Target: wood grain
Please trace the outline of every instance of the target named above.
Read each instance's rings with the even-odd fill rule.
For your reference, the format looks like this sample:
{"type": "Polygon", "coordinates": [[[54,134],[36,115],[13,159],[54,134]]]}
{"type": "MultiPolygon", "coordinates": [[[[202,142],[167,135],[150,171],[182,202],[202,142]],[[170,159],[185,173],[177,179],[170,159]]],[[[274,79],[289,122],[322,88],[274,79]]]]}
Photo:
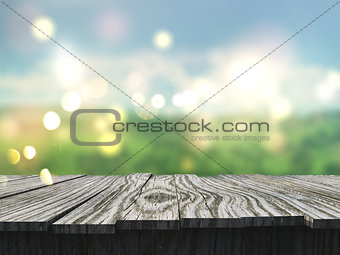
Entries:
{"type": "Polygon", "coordinates": [[[198,178],[197,176],[180,175],[176,177],[176,183],[178,186],[180,197],[181,221],[183,227],[230,227],[263,226],[296,225],[303,225],[303,216],[295,207],[287,206],[287,202],[282,198],[266,194],[258,190],[243,186],[239,183],[230,180],[228,176],[198,178]],[[186,198],[187,194],[191,194],[191,199],[186,198]],[[194,204],[190,201],[192,200],[200,204],[194,204]]]}
{"type": "Polygon", "coordinates": [[[195,175],[170,175],[133,174],[125,176],[67,176],[59,177],[52,186],[44,186],[37,175],[26,178],[11,176],[5,188],[0,188],[0,231],[45,231],[51,228],[54,233],[73,234],[111,234],[117,231],[134,230],[158,230],[196,228],[226,228],[306,226],[317,229],[340,229],[340,176],[275,176],[253,175],[222,175],[214,177],[199,177],[195,175]]]}
{"type": "Polygon", "coordinates": [[[165,229],[179,229],[179,211],[176,187],[175,184],[174,176],[170,175],[157,175],[151,177],[148,181],[142,188],[139,194],[134,198],[134,202],[129,207],[124,210],[124,213],[121,218],[117,219],[117,229],[130,229],[128,230],[136,229],[140,230],[145,229],[156,229],[160,230],[165,229]]]}
{"type": "Polygon", "coordinates": [[[131,174],[133,175],[119,177],[115,186],[109,188],[99,196],[89,201],[59,220],[53,224],[53,231],[57,233],[111,233],[118,229],[122,230],[143,229],[179,229],[179,218],[178,203],[176,195],[176,190],[173,176],[151,176],[151,174],[131,174]]]}
{"type": "Polygon", "coordinates": [[[100,176],[83,176],[85,177],[70,179],[67,181],[22,193],[0,199],[0,204],[1,208],[0,215],[0,231],[47,231],[51,223],[62,217],[69,212],[73,210],[88,200],[92,198],[113,184],[117,177],[111,176],[106,177],[100,176]]]}
{"type": "Polygon", "coordinates": [[[284,207],[287,212],[290,208],[294,208],[298,210],[300,215],[304,215],[305,224],[314,228],[331,228],[329,227],[339,228],[340,208],[340,199],[339,192],[336,188],[330,187],[321,188],[321,184],[317,185],[309,185],[305,180],[301,181],[293,176],[274,176],[252,175],[241,175],[239,176],[219,176],[219,178],[229,179],[235,182],[239,183],[240,187],[248,189],[262,191],[273,197],[281,198],[286,201],[286,206],[284,207]]]}
{"type": "Polygon", "coordinates": [[[24,179],[28,178],[37,177],[37,175],[0,175],[0,180],[2,180],[1,177],[5,177],[7,182],[13,181],[16,180],[24,179]]]}
{"type": "MultiPolygon", "coordinates": [[[[40,176],[29,176],[29,178],[25,178],[19,177],[16,179],[12,176],[12,180],[11,181],[6,183],[6,185],[0,185],[0,198],[3,198],[30,191],[46,187],[46,185],[40,180],[40,176]]],[[[54,176],[53,179],[53,183],[55,184],[74,179],[82,177],[84,175],[63,175],[59,176],[54,176]]]]}
{"type": "Polygon", "coordinates": [[[293,175],[291,176],[281,176],[284,177],[290,177],[294,179],[300,180],[307,181],[310,183],[312,183],[318,185],[322,185],[327,187],[331,186],[337,188],[339,193],[340,185],[340,175],[293,175]]]}
{"type": "Polygon", "coordinates": [[[141,193],[142,188],[150,178],[151,174],[132,174],[127,176],[119,176],[114,183],[98,196],[88,201],[62,218],[56,221],[53,225],[53,232],[58,233],[114,233],[116,221],[124,218],[134,205],[141,193]]]}

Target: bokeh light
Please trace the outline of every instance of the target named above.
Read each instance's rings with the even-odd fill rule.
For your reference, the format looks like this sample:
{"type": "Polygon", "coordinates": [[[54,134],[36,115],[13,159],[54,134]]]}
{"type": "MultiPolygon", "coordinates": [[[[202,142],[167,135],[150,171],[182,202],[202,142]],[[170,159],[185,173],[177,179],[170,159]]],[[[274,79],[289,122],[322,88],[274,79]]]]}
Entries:
{"type": "Polygon", "coordinates": [[[186,105],[191,105],[195,104],[197,100],[197,96],[195,92],[191,90],[187,90],[183,92],[183,100],[186,105]]]}
{"type": "MultiPolygon", "coordinates": [[[[102,155],[108,157],[117,155],[121,152],[122,144],[122,140],[120,143],[113,146],[99,146],[97,147],[102,155]]],[[[111,141],[115,139],[115,136],[113,132],[107,132],[101,136],[99,140],[99,141],[103,142],[107,142],[111,141]]]]}
{"type": "Polygon", "coordinates": [[[320,86],[316,88],[316,92],[317,98],[321,101],[322,101],[326,102],[334,100],[336,96],[336,90],[333,88],[326,85],[320,85],[320,86]]]}
{"type": "Polygon", "coordinates": [[[9,163],[13,165],[17,164],[20,160],[20,154],[17,150],[13,149],[9,149],[7,153],[9,163]]]}
{"type": "Polygon", "coordinates": [[[16,137],[19,134],[20,128],[18,120],[13,116],[4,116],[1,120],[0,125],[0,129],[1,133],[0,133],[4,138],[8,139],[12,139],[16,137]]]}
{"type": "Polygon", "coordinates": [[[159,94],[157,94],[153,96],[152,99],[151,104],[152,102],[152,106],[158,109],[162,108],[163,106],[164,108],[165,103],[165,99],[163,95],[159,94]]]}
{"type": "Polygon", "coordinates": [[[0,187],[6,187],[8,180],[6,176],[0,176],[0,187]]]}
{"type": "Polygon", "coordinates": [[[81,99],[78,93],[73,91],[71,91],[64,94],[61,100],[61,104],[64,110],[69,111],[73,111],[78,110],[81,104],[81,99]]]}
{"type": "Polygon", "coordinates": [[[235,86],[232,87],[233,92],[233,98],[230,98],[232,102],[244,110],[250,112],[254,111],[256,108],[256,112],[260,111],[258,107],[259,103],[263,104],[267,103],[276,96],[278,83],[277,81],[279,78],[275,76],[278,72],[273,66],[266,63],[262,63],[254,68],[245,73],[244,72],[260,58],[261,54],[255,51],[251,51],[244,53],[238,53],[226,68],[227,72],[226,73],[225,82],[229,82],[238,77],[240,78],[235,81],[235,86]]]}
{"type": "Polygon", "coordinates": [[[55,65],[54,69],[56,72],[56,76],[64,87],[73,87],[80,81],[83,76],[83,67],[82,67],[80,62],[73,57],[68,54],[64,53],[65,52],[61,53],[58,52],[58,54],[55,60],[55,65]]]}
{"type": "MultiPolygon", "coordinates": [[[[127,108],[121,105],[110,105],[112,106],[108,108],[110,109],[114,109],[120,113],[121,119],[121,120],[125,120],[128,119],[129,115],[128,116],[129,112],[125,109],[127,108]]],[[[109,114],[110,118],[115,117],[111,114],[109,114]]]]}
{"type": "Polygon", "coordinates": [[[188,157],[184,157],[181,161],[181,168],[184,173],[189,173],[194,172],[194,160],[192,158],[188,157]]]}
{"type": "Polygon", "coordinates": [[[36,155],[36,149],[32,146],[25,146],[23,152],[24,157],[29,160],[33,159],[36,155]]]}
{"type": "Polygon", "coordinates": [[[126,86],[130,88],[130,89],[134,89],[144,87],[144,86],[146,83],[146,77],[141,74],[141,73],[134,71],[130,73],[129,73],[126,79],[126,86]]]}
{"type": "Polygon", "coordinates": [[[214,86],[212,82],[207,78],[203,77],[198,77],[194,82],[195,89],[197,90],[200,95],[206,97],[207,95],[211,95],[218,90],[214,87],[214,86]]]}
{"type": "Polygon", "coordinates": [[[173,43],[173,37],[171,33],[169,31],[165,30],[160,30],[155,33],[153,37],[153,42],[155,47],[160,50],[166,50],[172,47],[173,43]]]}
{"type": "MultiPolygon", "coordinates": [[[[261,81],[264,76],[259,67],[259,69],[255,69],[242,75],[242,78],[238,79],[237,82],[238,86],[242,86],[243,89],[256,89],[258,84],[260,84],[261,81]]],[[[237,77],[242,74],[245,70],[247,70],[253,61],[252,59],[247,60],[249,61],[239,62],[235,62],[231,64],[229,72],[229,80],[233,79],[237,77]]]]}
{"type": "Polygon", "coordinates": [[[326,103],[330,103],[336,100],[340,86],[340,74],[334,71],[331,71],[326,77],[315,89],[316,96],[319,101],[326,103]]]}
{"type": "Polygon", "coordinates": [[[339,72],[333,70],[333,71],[330,72],[328,76],[328,78],[329,82],[335,86],[335,87],[340,88],[340,73],[337,73],[339,72]]]}
{"type": "Polygon", "coordinates": [[[173,105],[177,107],[180,107],[184,105],[185,104],[183,95],[181,93],[177,93],[173,96],[172,101],[173,105]]]}
{"type": "Polygon", "coordinates": [[[60,125],[61,121],[59,116],[56,112],[50,111],[45,114],[43,118],[43,123],[44,127],[48,130],[53,130],[57,129],[60,125]]]}
{"type": "Polygon", "coordinates": [[[172,101],[173,104],[177,107],[192,105],[194,105],[197,101],[198,96],[197,95],[193,90],[187,90],[182,93],[177,93],[173,96],[172,101]]]}
{"type": "Polygon", "coordinates": [[[52,185],[53,183],[52,175],[51,175],[50,171],[46,168],[45,168],[40,171],[40,178],[42,182],[46,185],[52,185]]]}
{"type": "Polygon", "coordinates": [[[108,90],[108,86],[106,81],[100,78],[96,79],[94,79],[89,82],[88,82],[82,86],[81,95],[88,98],[92,98],[97,99],[101,98],[105,96],[108,90]]]}
{"type": "MultiPolygon", "coordinates": [[[[175,121],[192,110],[241,74],[288,36],[280,20],[274,24],[259,24],[256,20],[230,37],[221,36],[216,26],[209,26],[209,36],[199,38],[199,33],[185,33],[205,26],[206,21],[191,22],[183,31],[182,22],[177,22],[161,8],[147,15],[136,15],[136,10],[142,5],[129,6],[123,3],[108,3],[105,8],[93,10],[91,17],[82,19],[84,26],[79,28],[76,23],[65,23],[63,5],[46,3],[43,7],[29,4],[34,10],[18,6],[32,22],[92,67],[108,80],[103,79],[71,55],[53,44],[48,38],[36,29],[19,25],[23,22],[14,15],[4,13],[3,35],[2,42],[5,50],[0,53],[0,93],[2,106],[0,116],[0,141],[3,157],[0,163],[4,174],[35,174],[45,167],[60,174],[78,173],[103,174],[115,162],[128,157],[156,135],[151,132],[139,135],[133,131],[123,136],[123,145],[96,147],[77,146],[69,139],[69,113],[79,108],[118,108],[109,106],[119,104],[125,108],[125,113],[120,110],[124,122],[158,122],[157,118],[175,121]],[[133,98],[134,102],[118,95],[109,80],[133,98]],[[62,24],[65,34],[59,33],[62,24]],[[151,25],[153,19],[160,22],[151,25]],[[71,34],[75,28],[77,33],[71,34]]],[[[339,172],[340,160],[337,156],[340,148],[339,130],[340,124],[340,70],[337,66],[334,50],[328,49],[322,63],[311,63],[308,52],[298,44],[292,44],[250,70],[213,98],[198,111],[189,116],[187,121],[199,121],[203,118],[217,127],[224,121],[261,121],[270,123],[270,141],[258,143],[248,142],[243,143],[194,140],[193,136],[206,136],[205,131],[187,135],[191,143],[205,151],[224,166],[234,168],[237,174],[249,169],[263,173],[275,173],[277,168],[286,169],[284,173],[289,174],[302,168],[306,174],[313,173],[310,169],[321,169],[325,174],[339,172]],[[297,54],[300,50],[307,52],[297,54]]],[[[215,165],[200,155],[190,144],[180,143],[168,134],[154,144],[137,159],[127,162],[122,168],[128,173],[147,170],[157,173],[178,173],[182,171],[214,176],[215,165]],[[150,155],[154,155],[158,160],[149,161],[150,155]]],[[[116,137],[112,129],[114,115],[86,114],[76,121],[92,117],[91,121],[78,126],[78,136],[86,141],[112,140],[116,137]]],[[[93,6],[84,4],[85,11],[93,6]]],[[[202,11],[195,8],[192,12],[202,11]]]]}
{"type": "Polygon", "coordinates": [[[65,143],[65,142],[69,141],[70,137],[69,136],[70,132],[69,127],[65,126],[62,126],[55,131],[54,136],[56,138],[60,141],[59,142],[65,143]]]}
{"type": "Polygon", "coordinates": [[[286,118],[290,116],[292,112],[292,108],[291,103],[286,99],[281,99],[278,99],[274,102],[273,103],[270,108],[271,113],[271,117],[275,120],[281,120],[286,118]]]}
{"type": "Polygon", "coordinates": [[[143,94],[141,93],[135,93],[132,97],[133,101],[132,101],[134,105],[143,105],[144,101],[145,103],[145,98],[143,94]]]}
{"type": "Polygon", "coordinates": [[[99,117],[95,117],[93,121],[92,122],[93,126],[96,131],[102,131],[107,130],[109,125],[107,124],[109,123],[107,119],[105,118],[99,117]]]}
{"type": "Polygon", "coordinates": [[[54,35],[55,31],[55,27],[54,23],[50,18],[46,17],[37,17],[33,22],[34,26],[35,26],[45,33],[40,32],[39,30],[34,27],[32,27],[32,33],[35,38],[41,41],[47,41],[49,38],[45,35],[47,35],[50,37],[52,37],[54,35]]]}

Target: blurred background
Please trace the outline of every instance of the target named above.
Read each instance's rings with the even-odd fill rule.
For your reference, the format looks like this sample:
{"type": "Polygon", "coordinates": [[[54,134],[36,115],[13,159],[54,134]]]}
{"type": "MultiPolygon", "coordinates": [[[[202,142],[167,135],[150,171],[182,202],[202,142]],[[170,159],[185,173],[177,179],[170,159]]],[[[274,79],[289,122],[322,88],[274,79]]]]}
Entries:
{"type": "MultiPolygon", "coordinates": [[[[73,144],[69,136],[69,119],[73,111],[82,108],[114,108],[121,112],[123,121],[158,121],[130,99],[51,41],[44,35],[1,4],[0,15],[0,174],[37,174],[46,167],[53,174],[127,174],[135,172],[150,172],[156,174],[190,173],[205,176],[233,173],[272,174],[340,174],[340,69],[339,54],[340,34],[335,32],[340,9],[335,8],[302,33],[187,117],[185,121],[204,119],[215,123],[245,121],[264,121],[270,123],[270,141],[193,141],[190,133],[182,133],[196,148],[173,133],[166,134],[144,147],[160,133],[137,133],[133,131],[123,135],[121,143],[115,146],[86,147],[73,144]],[[214,161],[201,152],[197,148],[208,154],[214,161]]],[[[139,1],[61,1],[9,1],[11,6],[33,23],[162,120],[178,120],[196,107],[329,7],[334,2],[310,0],[273,2],[268,0],[248,1],[139,1]]],[[[77,129],[79,139],[85,141],[107,141],[115,138],[112,128],[113,117],[105,114],[79,116],[77,129]]],[[[216,135],[207,132],[194,135],[216,135]]]]}

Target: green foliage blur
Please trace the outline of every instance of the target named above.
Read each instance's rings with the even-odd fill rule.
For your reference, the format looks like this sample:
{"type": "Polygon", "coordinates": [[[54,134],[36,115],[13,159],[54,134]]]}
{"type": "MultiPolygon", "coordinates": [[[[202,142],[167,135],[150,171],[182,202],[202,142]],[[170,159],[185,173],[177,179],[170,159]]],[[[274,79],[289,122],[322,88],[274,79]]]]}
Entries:
{"type": "MultiPolygon", "coordinates": [[[[340,174],[340,113],[323,113],[306,116],[295,116],[276,122],[267,121],[270,125],[270,131],[266,133],[252,133],[251,135],[270,137],[270,141],[222,141],[222,136],[238,134],[212,133],[196,134],[187,132],[181,133],[190,143],[174,133],[166,133],[153,142],[150,142],[162,133],[138,133],[133,131],[123,134],[122,142],[118,146],[106,147],[95,147],[79,146],[72,143],[69,136],[69,113],[65,113],[62,117],[62,124],[58,129],[51,131],[44,129],[40,118],[36,117],[35,125],[28,125],[36,115],[32,114],[28,117],[15,112],[19,119],[16,124],[20,127],[14,133],[12,129],[2,130],[0,138],[0,174],[39,174],[41,169],[48,168],[52,174],[58,175],[73,174],[104,175],[123,175],[138,172],[149,172],[155,174],[175,174],[182,173],[203,176],[213,176],[221,174],[261,174],[272,175],[295,174],[340,174]],[[25,145],[35,146],[37,153],[33,159],[29,160],[23,156],[22,151],[25,145]],[[9,149],[15,149],[21,154],[20,161],[14,165],[10,164],[7,155],[9,149]],[[197,135],[203,135],[220,136],[220,141],[196,141],[191,138],[197,135]]],[[[91,118],[90,122],[78,125],[81,130],[87,130],[84,134],[79,130],[79,136],[84,140],[98,139],[104,133],[108,134],[105,139],[114,138],[114,134],[111,130],[112,126],[109,121],[105,122],[107,130],[101,130],[97,135],[92,129],[91,123],[96,120],[91,118]]],[[[266,119],[246,116],[220,116],[209,120],[218,123],[230,120],[249,120],[266,121],[266,119]]],[[[129,121],[143,121],[134,113],[128,113],[129,121]]],[[[15,126],[7,125],[7,129],[15,126]]]]}

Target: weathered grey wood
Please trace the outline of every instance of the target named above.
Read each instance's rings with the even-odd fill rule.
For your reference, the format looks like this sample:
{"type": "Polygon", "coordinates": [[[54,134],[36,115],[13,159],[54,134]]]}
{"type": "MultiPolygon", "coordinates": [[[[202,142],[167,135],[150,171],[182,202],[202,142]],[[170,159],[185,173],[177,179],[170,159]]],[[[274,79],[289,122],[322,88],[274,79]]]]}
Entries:
{"type": "Polygon", "coordinates": [[[13,181],[16,180],[24,179],[28,178],[37,177],[37,175],[1,175],[0,173],[0,184],[2,179],[1,178],[1,177],[5,177],[7,182],[13,181]]]}
{"type": "Polygon", "coordinates": [[[220,178],[238,183],[242,189],[248,189],[252,191],[256,190],[265,194],[271,197],[283,198],[287,204],[285,208],[287,212],[290,208],[294,208],[298,210],[300,215],[304,216],[305,223],[311,227],[316,228],[339,228],[340,211],[339,208],[340,199],[338,191],[330,187],[326,188],[323,191],[320,186],[315,186],[315,192],[312,185],[307,185],[305,181],[301,181],[294,177],[253,175],[242,175],[238,176],[221,176],[217,177],[220,178]]]}
{"type": "Polygon", "coordinates": [[[130,207],[125,209],[123,217],[119,218],[116,225],[117,229],[130,229],[128,230],[136,229],[140,230],[145,229],[155,229],[159,230],[166,229],[179,229],[179,221],[180,219],[178,203],[177,194],[175,183],[174,176],[170,175],[157,175],[151,177],[148,181],[142,188],[141,192],[135,198],[130,207]]]}
{"type": "Polygon", "coordinates": [[[60,178],[56,185],[48,186],[43,185],[38,176],[15,180],[14,175],[12,181],[8,182],[5,189],[0,189],[0,230],[47,230],[53,223],[52,230],[56,233],[113,233],[117,230],[154,230],[188,228],[237,228],[267,226],[293,226],[306,225],[313,228],[340,228],[340,192],[338,186],[339,176],[320,176],[316,177],[306,176],[221,175],[216,177],[198,177],[194,175],[183,175],[153,176],[149,174],[133,174],[126,176],[109,177],[97,176],[65,176],[60,178]]]}
{"type": "Polygon", "coordinates": [[[228,176],[223,176],[223,178],[217,178],[211,177],[199,178],[194,175],[176,175],[176,183],[179,194],[180,210],[182,227],[235,227],[258,226],[298,225],[303,225],[303,215],[294,207],[289,205],[285,199],[276,197],[274,193],[269,195],[259,191],[240,186],[238,183],[228,180],[228,176]]]}
{"type": "Polygon", "coordinates": [[[283,189],[287,192],[291,192],[293,196],[306,204],[306,211],[304,213],[306,226],[307,225],[314,228],[340,228],[340,194],[339,189],[333,187],[337,183],[333,181],[331,186],[325,184],[331,182],[330,178],[327,181],[323,178],[324,185],[318,184],[311,184],[307,182],[308,176],[302,180],[297,178],[294,176],[283,176],[279,178],[275,176],[270,176],[271,185],[278,185],[278,192],[282,192],[283,189]],[[309,210],[307,207],[308,206],[312,207],[309,210]]]}
{"type": "Polygon", "coordinates": [[[284,183],[287,185],[279,185],[283,188],[289,187],[293,187],[291,191],[302,198],[306,203],[312,205],[318,213],[312,214],[305,214],[305,224],[313,228],[340,228],[340,188],[339,184],[340,182],[340,178],[333,177],[321,178],[323,180],[319,183],[315,183],[315,178],[310,178],[307,176],[301,176],[297,179],[296,176],[283,176],[280,181],[276,176],[271,177],[279,182],[288,181],[284,183]]]}
{"type": "Polygon", "coordinates": [[[53,225],[53,231],[56,233],[112,233],[115,231],[115,225],[117,220],[124,219],[125,215],[129,213],[134,204],[140,195],[143,187],[150,178],[151,174],[132,174],[127,176],[119,176],[113,184],[109,186],[107,190],[106,190],[96,197],[88,201],[62,218],[56,221],[53,225]]]}
{"type": "MultiPolygon", "coordinates": [[[[283,187],[291,187],[293,192],[298,193],[296,194],[302,193],[310,196],[315,195],[317,199],[321,201],[326,200],[335,206],[340,207],[338,201],[340,197],[340,187],[338,188],[334,186],[335,183],[332,183],[333,185],[330,185],[331,182],[323,180],[323,182],[316,183],[315,178],[314,180],[305,176],[301,176],[297,178],[296,176],[269,176],[269,181],[274,179],[276,183],[283,187]]],[[[340,178],[339,181],[340,183],[340,178]]]]}
{"type": "Polygon", "coordinates": [[[119,185],[116,187],[111,187],[101,194],[99,197],[89,201],[70,213],[54,223],[53,228],[54,232],[59,233],[111,233],[116,229],[179,229],[179,217],[178,204],[175,185],[173,176],[151,176],[151,174],[134,174],[124,177],[120,177],[118,181],[119,185]]]}
{"type": "MultiPolygon", "coordinates": [[[[21,178],[15,179],[5,184],[7,185],[0,185],[0,198],[3,198],[29,191],[45,187],[46,185],[41,181],[40,176],[32,176],[34,177],[26,178],[21,178]]],[[[53,180],[54,184],[55,184],[69,180],[79,178],[85,175],[60,175],[62,176],[57,176],[53,177],[53,180]]]]}
{"type": "Polygon", "coordinates": [[[0,231],[47,231],[51,223],[55,221],[82,204],[100,193],[110,186],[114,185],[114,181],[118,178],[113,176],[109,176],[105,177],[101,176],[82,176],[84,177],[69,180],[49,186],[18,194],[8,197],[0,199],[0,205],[1,209],[0,214],[0,231]]]}
{"type": "Polygon", "coordinates": [[[340,175],[294,175],[292,176],[286,176],[284,177],[289,177],[310,182],[318,185],[331,186],[337,188],[339,193],[340,185],[340,175]]]}
{"type": "Polygon", "coordinates": [[[181,227],[240,227],[244,227],[243,220],[240,218],[247,215],[252,212],[240,210],[241,207],[238,205],[234,208],[235,202],[240,205],[243,201],[242,196],[234,197],[236,200],[230,198],[234,195],[233,194],[231,189],[226,188],[220,189],[214,185],[212,186],[195,175],[176,175],[175,178],[176,187],[177,187],[181,221],[181,227]]]}
{"type": "Polygon", "coordinates": [[[133,174],[126,176],[81,176],[60,178],[52,187],[41,184],[38,176],[26,178],[11,176],[5,187],[10,190],[0,189],[0,195],[5,194],[0,200],[0,254],[164,254],[269,254],[310,254],[315,255],[340,254],[340,217],[339,176],[274,176],[252,175],[223,175],[215,177],[197,177],[196,175],[154,176],[150,174],[133,174]]]}

